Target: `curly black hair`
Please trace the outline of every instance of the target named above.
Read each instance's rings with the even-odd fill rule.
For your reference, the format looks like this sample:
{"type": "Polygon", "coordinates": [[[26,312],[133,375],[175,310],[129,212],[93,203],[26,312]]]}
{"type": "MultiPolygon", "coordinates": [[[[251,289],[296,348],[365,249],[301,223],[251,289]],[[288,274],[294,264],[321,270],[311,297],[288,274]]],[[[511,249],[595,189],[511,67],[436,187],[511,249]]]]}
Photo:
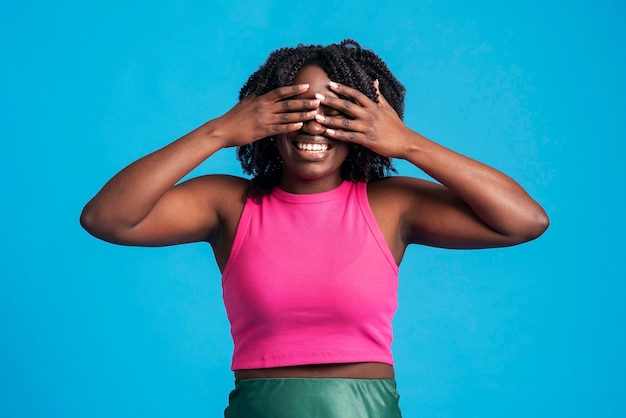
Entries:
{"type": "MultiPolygon", "coordinates": [[[[355,40],[347,39],[340,43],[326,46],[300,44],[296,47],[282,48],[271,53],[267,60],[256,72],[251,75],[240,91],[239,97],[240,101],[252,94],[262,95],[278,87],[291,85],[298,72],[306,66],[313,65],[318,66],[324,70],[330,79],[358,90],[377,103],[378,99],[373,80],[378,80],[381,93],[400,117],[403,118],[405,88],[393,75],[382,59],[373,52],[363,48],[355,40]]],[[[237,156],[245,173],[253,176],[250,195],[258,197],[268,193],[278,184],[282,168],[282,161],[272,137],[267,137],[238,148],[237,156]]],[[[360,145],[356,145],[349,153],[342,166],[342,179],[352,181],[368,181],[381,178],[395,171],[389,158],[381,156],[360,145]]]]}

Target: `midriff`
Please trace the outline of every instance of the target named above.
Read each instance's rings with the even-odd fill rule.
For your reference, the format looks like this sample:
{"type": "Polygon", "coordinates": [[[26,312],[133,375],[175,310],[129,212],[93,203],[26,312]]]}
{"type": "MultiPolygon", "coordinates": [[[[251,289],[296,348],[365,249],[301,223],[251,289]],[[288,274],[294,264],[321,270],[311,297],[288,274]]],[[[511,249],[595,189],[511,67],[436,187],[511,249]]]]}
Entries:
{"type": "Polygon", "coordinates": [[[261,378],[339,378],[372,379],[394,379],[394,367],[388,364],[372,362],[367,362],[363,363],[348,363],[308,365],[254,369],[245,369],[233,371],[237,380],[261,378]]]}

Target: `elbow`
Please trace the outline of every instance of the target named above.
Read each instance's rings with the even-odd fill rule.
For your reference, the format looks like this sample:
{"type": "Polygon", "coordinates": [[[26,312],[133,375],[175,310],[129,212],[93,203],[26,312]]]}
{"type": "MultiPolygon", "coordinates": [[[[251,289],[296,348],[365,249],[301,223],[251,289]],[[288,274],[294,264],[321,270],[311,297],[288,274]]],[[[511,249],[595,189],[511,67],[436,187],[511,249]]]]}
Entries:
{"type": "Polygon", "coordinates": [[[110,207],[105,207],[89,202],[83,209],[79,217],[79,223],[84,230],[94,237],[112,244],[123,245],[138,245],[135,238],[132,237],[133,226],[119,219],[110,207]]]}
{"type": "Polygon", "coordinates": [[[550,220],[548,216],[542,208],[540,212],[535,218],[535,234],[534,238],[537,238],[543,234],[548,228],[550,224],[550,220]]]}
{"type": "Polygon", "coordinates": [[[91,205],[90,202],[83,209],[79,218],[79,223],[84,230],[96,238],[109,242],[115,242],[114,228],[107,221],[107,217],[91,205]]]}
{"type": "Polygon", "coordinates": [[[502,229],[497,230],[501,240],[496,246],[514,246],[534,240],[541,236],[548,228],[550,224],[549,218],[541,206],[538,205],[530,210],[519,211],[515,212],[509,212],[506,224],[502,229]]]}
{"type": "Polygon", "coordinates": [[[550,224],[550,220],[547,214],[541,207],[537,207],[537,209],[532,212],[528,218],[525,224],[526,225],[523,231],[522,238],[519,243],[533,240],[541,236],[548,228],[550,224]]]}
{"type": "Polygon", "coordinates": [[[97,216],[95,212],[88,203],[83,209],[81,213],[79,218],[79,222],[82,228],[90,234],[96,237],[99,237],[97,233],[98,227],[98,221],[97,216]]]}

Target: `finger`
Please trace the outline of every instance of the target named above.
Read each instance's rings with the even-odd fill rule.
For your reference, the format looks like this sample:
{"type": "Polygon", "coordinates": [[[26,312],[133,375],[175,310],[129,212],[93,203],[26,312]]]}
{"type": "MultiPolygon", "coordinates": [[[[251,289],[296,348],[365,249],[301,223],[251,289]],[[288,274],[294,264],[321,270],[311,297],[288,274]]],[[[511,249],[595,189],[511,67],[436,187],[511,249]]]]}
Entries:
{"type": "Polygon", "coordinates": [[[296,123],[281,124],[277,124],[268,126],[269,129],[268,136],[278,135],[296,131],[302,128],[304,122],[294,122],[296,123]]]}
{"type": "Polygon", "coordinates": [[[316,92],[315,97],[320,100],[321,104],[322,104],[330,108],[334,109],[355,119],[359,118],[364,116],[366,112],[363,107],[352,101],[348,99],[327,96],[317,93],[316,92]]]}
{"type": "Polygon", "coordinates": [[[325,136],[339,140],[347,142],[352,142],[359,143],[361,138],[363,134],[351,131],[344,131],[346,130],[328,128],[326,131],[325,136]]]}
{"type": "Polygon", "coordinates": [[[349,99],[355,103],[365,107],[366,106],[373,104],[372,100],[358,90],[332,81],[329,84],[330,90],[340,95],[349,99]]]}
{"type": "Polygon", "coordinates": [[[288,97],[291,97],[306,92],[309,88],[309,84],[298,84],[290,86],[283,86],[275,89],[263,95],[269,97],[273,101],[279,101],[288,97]]]}
{"type": "Polygon", "coordinates": [[[316,121],[320,123],[328,128],[332,128],[345,130],[357,132],[363,132],[363,123],[359,121],[354,119],[350,119],[342,116],[331,116],[316,114],[315,117],[316,121]]]}
{"type": "Polygon", "coordinates": [[[271,115],[270,123],[274,125],[281,124],[291,124],[311,120],[315,118],[317,114],[317,110],[313,110],[309,111],[293,112],[288,112],[271,115]]]}
{"type": "Polygon", "coordinates": [[[379,104],[388,104],[387,100],[385,98],[380,91],[380,88],[379,81],[377,78],[374,82],[374,86],[378,96],[379,104]]]}
{"type": "Polygon", "coordinates": [[[283,100],[276,103],[272,105],[272,111],[277,112],[296,112],[306,110],[313,110],[318,108],[320,104],[320,99],[302,99],[300,100],[283,100]]]}

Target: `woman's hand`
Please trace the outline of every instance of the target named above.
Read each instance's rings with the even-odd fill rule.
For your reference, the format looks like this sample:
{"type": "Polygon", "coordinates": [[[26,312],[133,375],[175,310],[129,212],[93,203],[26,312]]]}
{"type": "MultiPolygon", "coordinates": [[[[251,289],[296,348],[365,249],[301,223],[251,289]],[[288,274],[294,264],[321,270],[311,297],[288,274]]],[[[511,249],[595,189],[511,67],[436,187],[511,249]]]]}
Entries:
{"type": "Polygon", "coordinates": [[[241,213],[237,210],[224,209],[225,201],[233,201],[235,206],[240,203],[248,182],[217,177],[195,179],[175,185],[186,175],[221,148],[244,145],[259,139],[300,129],[305,121],[313,119],[320,104],[319,99],[288,99],[308,91],[309,85],[302,84],[278,88],[260,96],[252,95],[241,101],[221,117],[214,119],[166,146],[134,162],[116,174],[86,206],[81,216],[81,224],[92,234],[108,241],[132,245],[167,245],[175,243],[203,240],[210,236],[231,213],[241,213]]]}
{"type": "Polygon", "coordinates": [[[296,85],[280,87],[260,96],[252,94],[241,101],[225,114],[216,120],[219,127],[217,135],[224,139],[224,147],[242,146],[260,139],[267,137],[291,132],[300,129],[305,121],[314,119],[320,104],[320,99],[286,99],[306,92],[309,87],[308,83],[296,85]]]}
{"type": "Polygon", "coordinates": [[[387,202],[392,199],[391,190],[401,190],[395,195],[396,203],[402,208],[399,222],[406,230],[404,246],[409,243],[418,243],[453,248],[477,248],[512,245],[536,238],[547,228],[549,221],[544,211],[514,180],[493,168],[443,147],[406,127],[378,89],[378,83],[374,82],[379,95],[379,103],[375,103],[357,90],[332,82],[328,88],[340,97],[317,96],[323,106],[342,112],[340,116],[317,115],[316,120],[327,127],[326,136],[340,140],[360,144],[383,156],[406,159],[445,187],[415,179],[398,179],[386,183],[379,197],[382,201],[387,202]]]}
{"type": "Polygon", "coordinates": [[[378,103],[371,100],[361,92],[353,88],[333,82],[329,86],[330,90],[336,93],[340,98],[316,94],[322,105],[338,110],[342,115],[332,116],[316,115],[316,120],[327,127],[326,136],[343,141],[360,144],[385,157],[404,158],[407,151],[407,137],[413,133],[402,121],[391,106],[382,95],[379,90],[378,79],[374,83],[379,99],[378,103]]]}

